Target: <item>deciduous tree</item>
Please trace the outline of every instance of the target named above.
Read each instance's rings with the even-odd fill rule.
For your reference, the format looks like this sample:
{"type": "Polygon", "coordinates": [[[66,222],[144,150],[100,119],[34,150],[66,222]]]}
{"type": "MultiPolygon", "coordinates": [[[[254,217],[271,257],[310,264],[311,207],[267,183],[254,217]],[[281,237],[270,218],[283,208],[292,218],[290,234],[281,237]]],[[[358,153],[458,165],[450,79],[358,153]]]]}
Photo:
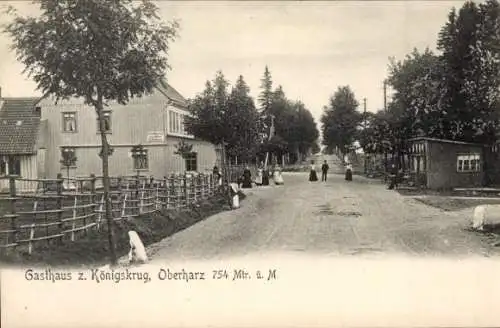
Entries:
{"type": "Polygon", "coordinates": [[[84,102],[94,108],[100,124],[102,171],[104,179],[104,195],[109,237],[111,260],[114,265],[116,259],[113,223],[109,193],[109,174],[108,157],[112,152],[104,127],[103,108],[111,101],[125,104],[131,99],[152,92],[156,84],[163,79],[168,68],[167,57],[169,45],[177,34],[177,23],[164,24],[158,15],[157,7],[151,1],[147,0],[137,3],[131,0],[114,1],[98,0],[75,1],[69,0],[44,0],[39,2],[40,14],[36,17],[25,17],[10,9],[13,19],[4,29],[12,38],[17,57],[25,66],[25,70],[44,94],[54,96],[56,100],[74,97],[83,98],[84,102]]]}
{"type": "Polygon", "coordinates": [[[324,108],[324,112],[321,118],[323,139],[323,144],[329,148],[332,149],[336,147],[345,155],[354,142],[357,135],[357,128],[361,120],[361,115],[357,110],[359,104],[349,86],[343,86],[338,88],[334,95],[330,99],[329,105],[324,108]]]}

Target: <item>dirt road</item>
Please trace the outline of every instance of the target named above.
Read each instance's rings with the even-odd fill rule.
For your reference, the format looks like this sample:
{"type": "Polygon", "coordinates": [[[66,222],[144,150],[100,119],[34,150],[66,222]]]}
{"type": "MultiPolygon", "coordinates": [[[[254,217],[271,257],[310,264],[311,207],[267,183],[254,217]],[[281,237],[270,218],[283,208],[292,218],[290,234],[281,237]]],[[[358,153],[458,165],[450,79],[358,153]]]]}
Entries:
{"type": "Polygon", "coordinates": [[[215,215],[153,246],[153,260],[178,259],[219,259],[228,256],[236,256],[275,251],[305,252],[336,256],[367,254],[372,255],[401,254],[423,256],[444,256],[492,255],[494,251],[479,235],[465,230],[468,224],[467,210],[457,213],[443,211],[423,204],[414,199],[403,197],[396,192],[388,190],[378,181],[355,176],[353,181],[347,183],[340,174],[330,174],[327,182],[309,182],[307,173],[284,173],[285,185],[256,188],[245,191],[248,196],[242,203],[240,209],[215,215]]]}

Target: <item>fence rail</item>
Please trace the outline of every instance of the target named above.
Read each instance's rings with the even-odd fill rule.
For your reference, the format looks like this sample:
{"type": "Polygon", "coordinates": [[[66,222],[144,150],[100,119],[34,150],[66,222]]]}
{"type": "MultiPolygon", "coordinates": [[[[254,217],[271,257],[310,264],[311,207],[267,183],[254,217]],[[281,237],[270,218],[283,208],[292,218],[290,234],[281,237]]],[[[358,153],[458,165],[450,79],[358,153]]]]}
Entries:
{"type": "MultiPolygon", "coordinates": [[[[94,176],[83,178],[65,178],[59,175],[57,179],[23,179],[16,176],[7,177],[9,184],[9,194],[0,195],[0,249],[21,249],[31,253],[38,242],[61,243],[67,240],[73,241],[91,229],[100,230],[105,218],[105,203],[102,187],[102,178],[94,176]]],[[[213,196],[219,188],[218,177],[211,174],[193,174],[173,175],[159,179],[144,176],[116,177],[110,178],[110,198],[112,217],[116,222],[125,218],[150,214],[162,210],[171,210],[185,208],[213,196]]]]}

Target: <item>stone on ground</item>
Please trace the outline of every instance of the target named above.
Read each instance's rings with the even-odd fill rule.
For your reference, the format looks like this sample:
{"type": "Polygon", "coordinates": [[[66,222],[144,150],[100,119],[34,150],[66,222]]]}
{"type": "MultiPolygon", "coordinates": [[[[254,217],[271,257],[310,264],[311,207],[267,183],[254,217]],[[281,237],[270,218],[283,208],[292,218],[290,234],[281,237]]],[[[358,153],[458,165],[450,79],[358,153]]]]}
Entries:
{"type": "Polygon", "coordinates": [[[483,230],[485,226],[490,225],[495,225],[500,224],[500,205],[480,205],[475,207],[473,214],[472,225],[473,229],[479,230],[483,230]]]}
{"type": "Polygon", "coordinates": [[[136,231],[129,231],[128,233],[130,241],[129,262],[133,262],[135,261],[144,263],[148,261],[148,258],[144,245],[136,231]]]}

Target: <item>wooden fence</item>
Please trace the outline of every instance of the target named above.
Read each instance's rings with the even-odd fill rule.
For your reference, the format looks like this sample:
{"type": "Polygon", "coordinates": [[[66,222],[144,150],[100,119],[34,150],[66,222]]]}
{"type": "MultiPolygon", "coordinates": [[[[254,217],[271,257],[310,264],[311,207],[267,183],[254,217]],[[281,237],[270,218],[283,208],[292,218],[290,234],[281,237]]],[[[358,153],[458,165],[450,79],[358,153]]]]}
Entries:
{"type": "MultiPolygon", "coordinates": [[[[60,174],[57,179],[42,179],[30,180],[12,176],[8,177],[9,183],[9,195],[0,196],[0,248],[4,251],[8,249],[20,249],[32,253],[35,244],[42,242],[59,244],[67,240],[73,241],[91,229],[101,230],[101,226],[105,223],[105,208],[101,177],[92,176],[85,178],[64,178],[60,174]]],[[[172,175],[159,180],[153,178],[141,176],[110,178],[110,196],[114,221],[150,214],[160,210],[171,210],[185,208],[213,196],[219,188],[219,181],[211,174],[185,175],[172,175]]]]}

